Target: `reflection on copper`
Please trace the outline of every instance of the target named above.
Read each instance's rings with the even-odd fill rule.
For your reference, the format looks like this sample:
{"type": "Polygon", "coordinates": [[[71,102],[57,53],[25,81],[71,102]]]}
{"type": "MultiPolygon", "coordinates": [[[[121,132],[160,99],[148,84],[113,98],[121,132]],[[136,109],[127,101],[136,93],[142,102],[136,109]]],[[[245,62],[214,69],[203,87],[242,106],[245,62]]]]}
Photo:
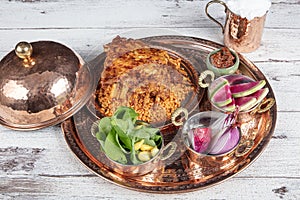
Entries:
{"type": "Polygon", "coordinates": [[[233,13],[229,10],[227,10],[227,14],[225,27],[224,34],[224,43],[226,46],[235,50],[238,52],[251,52],[257,49],[260,45],[265,22],[266,14],[264,16],[260,17],[256,17],[251,20],[246,19],[248,18],[243,18],[233,13]]]}
{"type": "Polygon", "coordinates": [[[64,78],[60,78],[56,81],[54,81],[54,82],[51,89],[50,88],[50,92],[51,92],[57,97],[61,95],[61,94],[65,94],[63,93],[67,91],[64,90],[64,88],[68,88],[69,87],[68,82],[68,80],[67,79],[63,77],[64,78]]]}
{"type": "Polygon", "coordinates": [[[13,98],[17,100],[27,100],[28,98],[27,94],[28,96],[29,90],[23,85],[18,83],[18,81],[14,80],[8,80],[6,84],[3,87],[3,95],[8,98],[13,98]]]}
{"type": "Polygon", "coordinates": [[[91,75],[87,66],[83,62],[80,57],[75,54],[72,50],[62,44],[50,41],[39,41],[31,43],[22,42],[17,45],[16,49],[5,56],[0,63],[0,120],[1,124],[13,129],[28,130],[32,130],[56,124],[68,117],[85,104],[92,92],[91,75]],[[24,62],[32,66],[28,68],[24,66],[24,62]]]}

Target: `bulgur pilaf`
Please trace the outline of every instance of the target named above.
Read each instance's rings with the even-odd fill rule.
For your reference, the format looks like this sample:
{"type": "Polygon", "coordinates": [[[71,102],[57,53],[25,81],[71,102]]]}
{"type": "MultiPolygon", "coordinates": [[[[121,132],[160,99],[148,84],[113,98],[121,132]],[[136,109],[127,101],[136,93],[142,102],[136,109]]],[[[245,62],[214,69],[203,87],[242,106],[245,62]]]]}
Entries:
{"type": "Polygon", "coordinates": [[[186,71],[181,66],[181,59],[170,56],[167,51],[150,47],[139,40],[122,38],[118,36],[110,43],[104,46],[105,51],[107,56],[104,65],[104,69],[101,75],[101,79],[97,88],[96,97],[98,101],[98,109],[100,113],[106,116],[111,116],[119,106],[126,106],[131,107],[139,114],[138,119],[151,123],[163,122],[169,120],[172,114],[177,108],[181,106],[181,103],[189,93],[195,92],[195,88],[190,80],[186,71]]]}

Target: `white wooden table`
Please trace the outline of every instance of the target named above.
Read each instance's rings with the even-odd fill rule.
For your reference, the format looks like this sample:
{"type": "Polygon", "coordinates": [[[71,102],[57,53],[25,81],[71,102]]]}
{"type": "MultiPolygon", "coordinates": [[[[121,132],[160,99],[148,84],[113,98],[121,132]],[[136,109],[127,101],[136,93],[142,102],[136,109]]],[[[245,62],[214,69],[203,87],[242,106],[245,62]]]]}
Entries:
{"type": "MultiPolygon", "coordinates": [[[[278,117],[275,132],[266,150],[254,163],[241,173],[221,184],[204,190],[180,194],[151,194],[138,192],[126,189],[106,181],[87,170],[72,154],[67,146],[59,125],[36,131],[29,132],[13,131],[0,126],[0,199],[150,199],[300,199],[300,98],[300,44],[299,40],[300,32],[300,2],[296,0],[281,1],[273,0],[272,7],[268,14],[263,36],[263,40],[260,48],[254,52],[244,55],[256,64],[266,76],[275,92],[278,108],[278,117]]],[[[198,37],[222,43],[222,37],[221,30],[207,18],[204,12],[205,5],[208,1],[196,0],[83,0],[0,0],[0,57],[5,56],[20,41],[55,40],[63,43],[73,48],[83,56],[89,55],[90,51],[100,46],[113,36],[139,28],[143,28],[160,33],[174,31],[178,34],[198,37]]],[[[215,8],[211,10],[218,18],[223,18],[223,7],[215,8]]]]}

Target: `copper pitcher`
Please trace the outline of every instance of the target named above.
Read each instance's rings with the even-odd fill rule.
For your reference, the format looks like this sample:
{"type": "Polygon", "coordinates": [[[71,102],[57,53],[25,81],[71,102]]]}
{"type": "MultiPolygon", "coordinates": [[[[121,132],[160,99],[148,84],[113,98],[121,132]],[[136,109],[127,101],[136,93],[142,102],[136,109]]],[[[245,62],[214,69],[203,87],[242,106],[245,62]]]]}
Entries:
{"type": "Polygon", "coordinates": [[[233,49],[238,52],[246,53],[251,52],[255,50],[260,46],[264,25],[267,13],[260,17],[256,17],[250,20],[234,13],[228,7],[223,1],[217,0],[213,0],[208,2],[205,9],[206,14],[209,18],[220,26],[224,35],[224,42],[225,46],[233,49]],[[225,7],[226,18],[224,26],[218,21],[208,13],[208,7],[214,3],[220,4],[225,7]]]}

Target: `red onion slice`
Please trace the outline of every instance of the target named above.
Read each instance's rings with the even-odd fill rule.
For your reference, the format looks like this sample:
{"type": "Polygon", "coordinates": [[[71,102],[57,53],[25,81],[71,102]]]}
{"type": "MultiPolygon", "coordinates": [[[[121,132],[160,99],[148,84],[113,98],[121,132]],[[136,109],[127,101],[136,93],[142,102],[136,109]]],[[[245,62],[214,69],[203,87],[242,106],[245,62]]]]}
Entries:
{"type": "Polygon", "coordinates": [[[218,138],[213,138],[212,144],[209,150],[209,154],[214,154],[214,155],[227,153],[228,152],[232,150],[238,143],[240,139],[240,133],[238,127],[231,127],[227,129],[224,130],[226,131],[221,131],[224,133],[218,138]]]}

